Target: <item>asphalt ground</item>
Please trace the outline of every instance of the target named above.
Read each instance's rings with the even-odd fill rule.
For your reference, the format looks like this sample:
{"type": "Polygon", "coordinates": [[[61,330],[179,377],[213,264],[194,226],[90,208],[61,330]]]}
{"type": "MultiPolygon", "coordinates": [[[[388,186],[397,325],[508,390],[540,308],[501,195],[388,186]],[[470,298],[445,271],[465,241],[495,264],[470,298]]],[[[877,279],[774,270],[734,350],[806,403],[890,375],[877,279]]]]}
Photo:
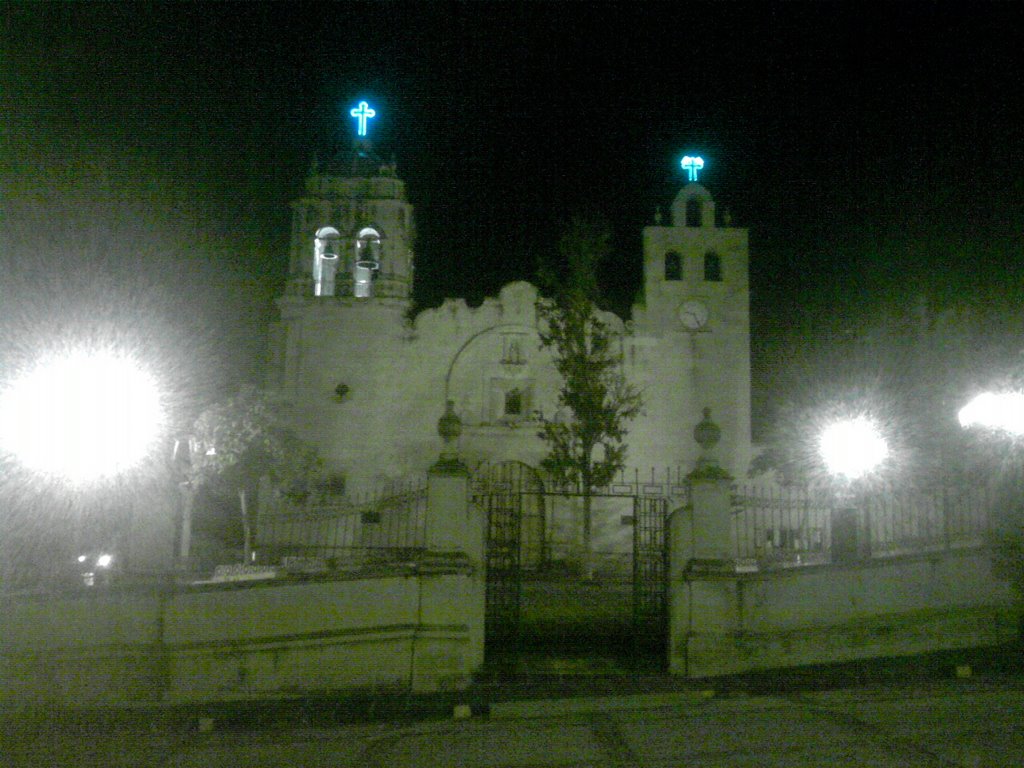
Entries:
{"type": "Polygon", "coordinates": [[[4,731],[2,764],[11,768],[81,766],[149,768],[214,768],[242,766],[293,768],[407,768],[429,766],[477,768],[646,768],[772,766],[968,766],[975,768],[1024,765],[1024,680],[973,678],[775,695],[719,694],[712,689],[672,693],[521,700],[493,704],[487,713],[414,722],[378,721],[323,727],[265,727],[254,730],[221,730],[213,721],[208,732],[198,730],[142,732],[138,730],[66,731],[4,731]]]}
{"type": "Polygon", "coordinates": [[[210,768],[223,766],[346,767],[464,766],[468,768],[552,768],[706,766],[1024,766],[1024,671],[1020,647],[951,653],[694,681],[646,672],[608,669],[608,659],[516,658],[486,672],[469,691],[444,696],[410,697],[397,694],[340,698],[328,696],[262,701],[221,702],[205,706],[95,710],[55,713],[6,713],[0,743],[0,766],[210,768]]]}

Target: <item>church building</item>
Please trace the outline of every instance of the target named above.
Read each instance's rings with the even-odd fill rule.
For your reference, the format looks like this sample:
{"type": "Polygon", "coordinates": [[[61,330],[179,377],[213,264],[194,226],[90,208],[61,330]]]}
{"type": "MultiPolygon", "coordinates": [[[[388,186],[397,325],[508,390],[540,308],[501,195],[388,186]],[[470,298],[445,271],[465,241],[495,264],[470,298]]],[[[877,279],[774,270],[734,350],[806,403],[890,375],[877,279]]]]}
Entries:
{"type": "MultiPolygon", "coordinates": [[[[436,428],[449,400],[462,424],[459,455],[471,468],[483,462],[517,461],[536,468],[547,451],[538,434],[541,419],[564,418],[556,403],[560,380],[537,331],[537,288],[526,282],[513,282],[475,308],[456,298],[410,317],[416,260],[414,212],[394,163],[380,162],[365,135],[367,105],[361,103],[360,138],[330,163],[311,167],[302,196],[293,202],[288,284],[277,303],[281,317],[272,330],[268,387],[298,434],[318,448],[332,476],[343,479],[348,493],[368,492],[386,483],[420,475],[436,460],[442,444],[436,428]]],[[[642,413],[628,425],[628,466],[645,476],[671,468],[691,469],[699,451],[692,434],[707,407],[722,433],[716,451],[719,462],[737,477],[745,474],[750,458],[750,396],[748,234],[717,213],[711,193],[694,179],[678,191],[666,220],[642,229],[643,291],[628,320],[607,313],[605,318],[620,335],[624,372],[643,398],[642,413]]]]}

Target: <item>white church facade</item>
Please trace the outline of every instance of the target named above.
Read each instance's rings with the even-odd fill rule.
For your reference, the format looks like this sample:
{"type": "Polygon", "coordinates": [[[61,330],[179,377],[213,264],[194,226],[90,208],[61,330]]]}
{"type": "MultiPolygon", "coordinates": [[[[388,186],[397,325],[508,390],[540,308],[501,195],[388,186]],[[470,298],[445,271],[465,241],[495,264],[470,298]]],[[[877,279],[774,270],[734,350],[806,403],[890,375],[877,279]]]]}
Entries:
{"type": "MultiPolygon", "coordinates": [[[[511,283],[476,308],[457,298],[411,317],[415,256],[415,215],[394,165],[377,161],[366,140],[357,140],[351,154],[309,172],[303,196],[293,202],[288,289],[278,301],[280,318],[272,330],[268,385],[296,432],[318,448],[331,475],[342,478],[349,493],[367,492],[386,483],[421,474],[437,458],[441,443],[436,426],[449,400],[463,425],[458,447],[462,459],[471,467],[483,462],[518,461],[537,468],[546,451],[538,433],[541,418],[560,418],[557,401],[559,377],[537,331],[537,288],[526,282],[511,283]]],[[[706,407],[722,431],[716,458],[737,477],[745,473],[750,459],[750,395],[748,233],[716,215],[715,202],[705,187],[693,181],[683,186],[671,204],[668,220],[642,229],[644,290],[628,321],[609,314],[607,318],[620,335],[624,372],[643,397],[642,413],[628,425],[628,466],[649,474],[651,469],[692,468],[699,450],[691,435],[706,407]]]]}

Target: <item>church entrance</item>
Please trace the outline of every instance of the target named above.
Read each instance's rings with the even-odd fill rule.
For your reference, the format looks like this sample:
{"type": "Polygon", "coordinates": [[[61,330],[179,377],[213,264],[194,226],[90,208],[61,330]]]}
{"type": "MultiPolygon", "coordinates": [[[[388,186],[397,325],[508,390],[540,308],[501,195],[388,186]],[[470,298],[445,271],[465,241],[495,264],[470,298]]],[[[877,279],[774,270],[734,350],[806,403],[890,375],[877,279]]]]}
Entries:
{"type": "Polygon", "coordinates": [[[668,483],[642,483],[638,477],[597,490],[592,496],[592,574],[588,578],[582,571],[583,496],[576,489],[555,489],[533,468],[518,461],[482,466],[473,477],[473,497],[487,519],[486,646],[489,663],[552,664],[563,670],[574,658],[581,671],[593,671],[592,666],[660,668],[665,663],[667,634],[667,563],[666,524],[670,495],[668,483]]]}

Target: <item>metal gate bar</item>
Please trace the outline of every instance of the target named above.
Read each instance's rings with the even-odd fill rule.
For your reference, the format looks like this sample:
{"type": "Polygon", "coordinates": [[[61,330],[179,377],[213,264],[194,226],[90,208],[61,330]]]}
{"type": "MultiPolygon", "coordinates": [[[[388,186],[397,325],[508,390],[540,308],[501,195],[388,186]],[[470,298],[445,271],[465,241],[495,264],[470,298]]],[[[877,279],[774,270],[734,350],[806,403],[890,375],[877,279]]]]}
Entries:
{"type": "MultiPolygon", "coordinates": [[[[538,564],[524,561],[523,542],[525,525],[537,526],[541,537],[539,552],[542,561],[551,543],[544,521],[524,520],[526,513],[524,499],[540,497],[578,497],[582,495],[569,489],[546,490],[531,467],[517,462],[480,467],[473,481],[474,500],[487,520],[485,627],[488,642],[510,646],[519,638],[522,606],[523,572],[538,564]]],[[[636,482],[600,489],[591,496],[611,496],[632,499],[632,516],[623,520],[632,524],[632,620],[635,651],[664,653],[667,625],[667,559],[666,520],[670,496],[656,494],[653,484],[642,484],[637,476],[636,482]]],[[[551,512],[549,504],[542,504],[540,515],[551,512]]],[[[657,487],[664,494],[667,484],[657,487]]]]}
{"type": "Polygon", "coordinates": [[[633,606],[634,640],[638,648],[663,649],[667,630],[667,588],[668,552],[666,534],[668,499],[655,497],[635,497],[634,502],[633,556],[633,606]]]}

